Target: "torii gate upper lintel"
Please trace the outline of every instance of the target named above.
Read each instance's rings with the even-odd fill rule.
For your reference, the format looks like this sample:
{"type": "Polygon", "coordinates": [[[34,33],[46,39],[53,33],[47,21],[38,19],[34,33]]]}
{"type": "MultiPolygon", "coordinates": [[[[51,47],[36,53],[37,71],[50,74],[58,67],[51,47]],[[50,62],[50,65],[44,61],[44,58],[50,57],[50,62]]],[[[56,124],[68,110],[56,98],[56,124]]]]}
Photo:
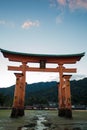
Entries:
{"type": "Polygon", "coordinates": [[[70,102],[68,108],[67,108],[67,104],[66,102],[64,105],[64,98],[67,98],[67,94],[64,94],[67,89],[68,94],[68,99],[70,99],[70,89],[69,87],[67,88],[67,83],[68,85],[69,86],[69,77],[71,77],[72,76],[67,76],[63,75],[64,72],[69,73],[76,73],[76,68],[66,68],[62,65],[67,64],[74,64],[82,58],[85,54],[83,51],[83,53],[62,55],[58,55],[40,54],[35,54],[27,53],[15,52],[2,49],[0,49],[1,52],[6,59],[7,57],[9,61],[20,62],[22,63],[22,65],[17,67],[18,66],[8,66],[8,70],[17,71],[22,71],[23,76],[19,76],[19,75],[17,72],[16,77],[16,94],[14,94],[14,101],[17,101],[17,104],[13,102],[12,117],[21,116],[25,115],[24,114],[24,110],[23,106],[24,102],[25,90],[26,74],[26,71],[50,72],[59,72],[60,81],[58,98],[59,100],[59,116],[63,116],[70,117],[71,119],[72,115],[71,108],[71,104],[70,102]],[[47,68],[46,65],[47,63],[54,64],[58,64],[58,67],[56,68],[47,68]],[[27,66],[27,63],[38,63],[41,65],[38,67],[31,67],[27,66]],[[19,104],[19,106],[22,106],[22,108],[19,108],[17,99],[15,99],[15,97],[18,97],[19,100],[19,97],[21,102],[22,100],[22,104],[19,104]],[[20,95],[22,96],[18,95],[17,96],[17,91],[21,92],[22,93],[24,93],[20,95]],[[22,86],[20,87],[23,89],[17,89],[18,88],[18,84],[22,86]],[[71,114],[66,114],[67,112],[68,111],[71,114]],[[15,115],[15,113],[18,113],[18,115],[15,115]],[[65,86],[66,86],[66,88],[62,87],[65,86]],[[24,91],[24,92],[22,92],[20,91],[24,91]],[[67,110],[66,111],[66,107],[67,109],[67,110]],[[68,77],[68,81],[67,79],[68,77]],[[23,86],[24,84],[24,88],[23,86]]]}
{"type": "Polygon", "coordinates": [[[58,65],[58,63],[63,64],[73,64],[80,60],[85,54],[84,52],[82,53],[74,54],[70,54],[58,55],[54,55],[50,54],[52,55],[48,54],[35,54],[27,53],[15,52],[2,49],[0,49],[0,50],[3,54],[4,57],[9,59],[9,61],[24,62],[29,63],[27,62],[40,63],[38,62],[43,61],[47,63],[53,63],[53,64],[57,63],[58,65]]]}

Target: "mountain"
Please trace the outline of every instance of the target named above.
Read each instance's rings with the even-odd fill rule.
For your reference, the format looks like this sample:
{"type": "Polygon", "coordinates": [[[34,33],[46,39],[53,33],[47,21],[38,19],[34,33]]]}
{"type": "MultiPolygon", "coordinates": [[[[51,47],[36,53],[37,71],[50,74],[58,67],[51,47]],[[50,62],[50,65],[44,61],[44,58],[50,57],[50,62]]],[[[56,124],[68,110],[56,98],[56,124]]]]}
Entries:
{"type": "Polygon", "coordinates": [[[87,105],[87,78],[86,78],[76,81],[75,80],[70,82],[71,84],[71,88],[72,102],[74,104],[83,104],[87,105]]]}
{"type": "MultiPolygon", "coordinates": [[[[56,102],[57,104],[58,100],[58,84],[60,84],[55,81],[51,81],[53,82],[41,82],[37,83],[29,84],[26,85],[26,89],[25,104],[26,105],[41,104],[41,103],[46,104],[48,104],[48,102],[56,102]]],[[[71,93],[72,104],[83,104],[87,105],[87,78],[82,79],[77,81],[76,80],[70,81],[71,93]]],[[[13,84],[13,86],[6,88],[0,88],[0,101],[1,105],[12,105],[14,92],[15,87],[13,84]]]]}

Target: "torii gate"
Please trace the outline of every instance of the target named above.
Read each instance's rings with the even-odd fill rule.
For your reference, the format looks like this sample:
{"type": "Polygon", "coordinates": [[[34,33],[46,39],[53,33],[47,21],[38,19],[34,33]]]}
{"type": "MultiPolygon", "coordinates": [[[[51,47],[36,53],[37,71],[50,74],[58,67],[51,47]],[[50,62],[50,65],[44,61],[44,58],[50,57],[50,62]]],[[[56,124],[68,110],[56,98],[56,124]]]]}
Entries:
{"type": "Polygon", "coordinates": [[[71,75],[64,75],[64,73],[76,73],[76,68],[66,68],[62,65],[67,64],[74,64],[82,58],[85,54],[85,53],[74,54],[62,55],[57,55],[39,54],[33,54],[17,52],[10,51],[2,49],[0,49],[2,53],[5,58],[8,58],[9,61],[21,62],[22,64],[22,65],[17,67],[15,66],[8,66],[8,70],[16,71],[20,71],[23,73],[15,73],[16,79],[16,83],[14,95],[14,98],[12,110],[11,117],[23,116],[24,114],[24,101],[25,95],[26,77],[26,71],[50,72],[59,72],[60,83],[58,87],[58,92],[59,108],[58,115],[60,116],[64,116],[70,118],[72,118],[71,100],[70,87],[70,82],[69,82],[71,75]],[[47,68],[46,65],[47,63],[54,64],[58,64],[58,67],[56,68],[47,68]],[[41,65],[38,67],[31,67],[27,66],[27,63],[38,63],[41,65]]]}

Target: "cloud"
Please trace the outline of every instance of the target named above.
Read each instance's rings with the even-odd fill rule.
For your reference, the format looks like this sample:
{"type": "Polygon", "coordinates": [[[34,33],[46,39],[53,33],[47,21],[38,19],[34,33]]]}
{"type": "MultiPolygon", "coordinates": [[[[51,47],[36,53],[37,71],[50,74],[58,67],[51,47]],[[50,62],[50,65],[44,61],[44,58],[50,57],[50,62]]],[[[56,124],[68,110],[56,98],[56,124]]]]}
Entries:
{"type": "Polygon", "coordinates": [[[57,0],[58,4],[65,6],[66,4],[66,0],[57,0]]]}
{"type": "Polygon", "coordinates": [[[49,0],[50,4],[50,7],[56,7],[56,1],[54,0],[49,0]]]}
{"type": "Polygon", "coordinates": [[[61,6],[61,8],[68,7],[70,11],[71,10],[82,9],[87,9],[87,0],[50,0],[50,5],[53,6],[54,6],[54,4],[56,8],[57,6],[58,10],[61,6]],[[55,5],[55,4],[56,4],[56,5],[55,5]]]}
{"type": "Polygon", "coordinates": [[[3,20],[0,20],[0,25],[8,26],[9,27],[14,28],[15,26],[16,25],[12,22],[7,21],[3,20]]]}
{"type": "Polygon", "coordinates": [[[61,12],[56,18],[56,23],[59,24],[63,22],[63,15],[64,17],[63,12],[61,12]]]}
{"type": "Polygon", "coordinates": [[[64,13],[66,12],[67,8],[70,12],[75,11],[78,9],[83,9],[87,10],[87,0],[49,0],[50,2],[50,7],[52,7],[57,8],[58,12],[58,14],[56,18],[56,23],[58,24],[62,23],[64,18],[64,13]]]}
{"type": "Polygon", "coordinates": [[[0,25],[5,25],[6,23],[6,21],[2,20],[0,20],[0,25]]]}
{"type": "Polygon", "coordinates": [[[22,24],[22,28],[25,29],[29,29],[31,27],[37,27],[41,24],[40,23],[38,20],[34,21],[35,22],[28,20],[30,21],[26,21],[22,24]]]}
{"type": "Polygon", "coordinates": [[[83,9],[87,9],[87,0],[69,0],[69,8],[73,10],[82,8],[83,9]]]}
{"type": "Polygon", "coordinates": [[[73,76],[72,74],[71,80],[79,80],[87,77],[86,75],[80,74],[74,74],[73,76]]]}

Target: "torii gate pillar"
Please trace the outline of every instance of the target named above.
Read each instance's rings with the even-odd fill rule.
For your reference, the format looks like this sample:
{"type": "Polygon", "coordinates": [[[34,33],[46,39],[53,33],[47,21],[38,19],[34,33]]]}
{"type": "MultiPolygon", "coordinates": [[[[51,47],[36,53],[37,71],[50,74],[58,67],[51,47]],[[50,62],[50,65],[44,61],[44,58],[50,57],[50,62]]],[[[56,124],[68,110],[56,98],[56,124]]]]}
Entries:
{"type": "Polygon", "coordinates": [[[61,63],[59,66],[60,71],[59,72],[60,81],[58,89],[58,99],[59,105],[58,116],[63,117],[65,114],[65,107],[63,101],[63,94],[62,96],[63,92],[63,88],[62,90],[63,82],[63,65],[61,63]]]}
{"type": "Polygon", "coordinates": [[[24,92],[25,94],[24,89],[23,78],[23,76],[24,78],[23,73],[15,73],[16,79],[16,83],[14,95],[13,108],[12,109],[11,116],[12,118],[20,116],[23,116],[24,114],[24,92]]]}
{"type": "Polygon", "coordinates": [[[65,117],[70,118],[72,118],[72,112],[71,103],[71,99],[70,86],[70,81],[69,81],[72,75],[63,75],[63,79],[64,83],[62,88],[63,92],[62,90],[63,94],[61,95],[63,95],[64,109],[65,113],[65,117]]]}
{"type": "Polygon", "coordinates": [[[69,81],[72,75],[63,75],[62,78],[62,86],[60,90],[61,90],[61,98],[59,98],[60,101],[58,102],[62,104],[59,104],[59,116],[62,116],[68,118],[72,118],[72,112],[71,103],[71,99],[70,86],[70,81],[69,81]]]}

